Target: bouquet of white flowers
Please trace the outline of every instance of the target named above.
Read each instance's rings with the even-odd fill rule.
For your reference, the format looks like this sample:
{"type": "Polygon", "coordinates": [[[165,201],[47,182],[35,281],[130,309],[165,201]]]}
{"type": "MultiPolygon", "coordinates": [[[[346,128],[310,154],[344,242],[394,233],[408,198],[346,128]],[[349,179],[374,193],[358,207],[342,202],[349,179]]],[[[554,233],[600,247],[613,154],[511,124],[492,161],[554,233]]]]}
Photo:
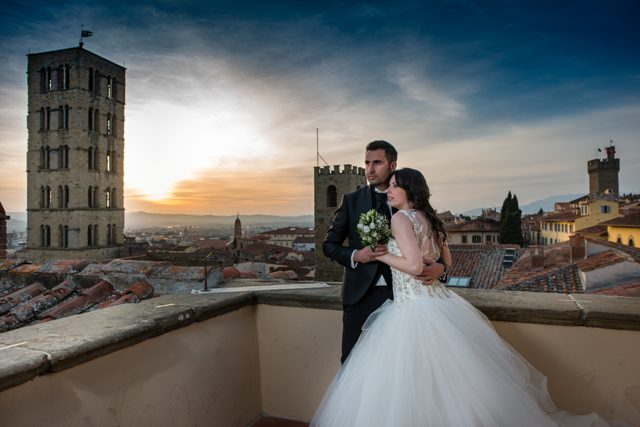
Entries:
{"type": "Polygon", "coordinates": [[[385,216],[374,209],[361,214],[357,226],[357,230],[364,246],[369,246],[373,249],[378,244],[386,244],[392,236],[387,218],[385,216]]]}

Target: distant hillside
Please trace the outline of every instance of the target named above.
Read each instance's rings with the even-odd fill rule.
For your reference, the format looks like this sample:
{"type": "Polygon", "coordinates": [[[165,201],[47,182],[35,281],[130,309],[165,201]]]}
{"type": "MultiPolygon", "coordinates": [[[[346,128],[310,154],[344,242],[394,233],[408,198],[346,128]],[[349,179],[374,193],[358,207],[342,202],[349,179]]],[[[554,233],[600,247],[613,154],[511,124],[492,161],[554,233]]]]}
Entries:
{"type": "Polygon", "coordinates": [[[25,232],[27,227],[27,217],[26,212],[9,212],[6,214],[10,216],[10,218],[7,222],[7,232],[25,232]]]}
{"type": "MultiPolygon", "coordinates": [[[[151,227],[188,226],[232,226],[236,217],[235,215],[226,216],[206,215],[172,214],[159,214],[143,212],[133,212],[131,213],[125,212],[125,229],[129,230],[133,229],[151,227]]],[[[314,223],[314,215],[290,216],[260,215],[241,215],[240,217],[243,225],[248,226],[263,225],[313,227],[314,223]]],[[[26,231],[27,223],[27,216],[26,212],[9,212],[8,214],[11,218],[7,223],[7,232],[22,231],[26,231]]]]}
{"type": "MultiPolygon", "coordinates": [[[[585,195],[582,193],[578,194],[557,195],[534,201],[524,205],[520,205],[523,214],[528,214],[537,213],[541,207],[546,212],[554,210],[554,206],[556,202],[565,202],[573,200],[585,195]]],[[[482,208],[475,208],[462,213],[463,215],[472,216],[477,216],[481,215],[482,208]]],[[[500,209],[499,205],[497,209],[500,209]]]]}
{"type": "MultiPolygon", "coordinates": [[[[131,213],[125,213],[125,229],[133,229],[149,227],[192,226],[199,226],[204,227],[209,226],[232,225],[236,217],[235,215],[226,216],[210,215],[168,214],[159,214],[143,212],[135,212],[131,213]]],[[[267,225],[286,226],[288,225],[306,227],[311,227],[315,224],[313,215],[293,216],[257,215],[241,215],[240,218],[242,222],[243,226],[252,225],[267,225]]]]}

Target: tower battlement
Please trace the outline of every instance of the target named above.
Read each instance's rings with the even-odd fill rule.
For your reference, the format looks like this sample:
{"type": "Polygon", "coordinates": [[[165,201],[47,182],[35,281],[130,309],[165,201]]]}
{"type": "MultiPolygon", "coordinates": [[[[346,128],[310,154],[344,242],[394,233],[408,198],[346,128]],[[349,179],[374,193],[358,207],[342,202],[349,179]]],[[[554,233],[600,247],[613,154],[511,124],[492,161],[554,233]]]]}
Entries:
{"type": "Polygon", "coordinates": [[[356,175],[365,176],[364,168],[355,166],[348,164],[344,164],[341,169],[340,165],[334,165],[333,167],[327,166],[320,167],[318,166],[314,167],[314,171],[315,175],[334,175],[341,174],[352,175],[356,175]]]}

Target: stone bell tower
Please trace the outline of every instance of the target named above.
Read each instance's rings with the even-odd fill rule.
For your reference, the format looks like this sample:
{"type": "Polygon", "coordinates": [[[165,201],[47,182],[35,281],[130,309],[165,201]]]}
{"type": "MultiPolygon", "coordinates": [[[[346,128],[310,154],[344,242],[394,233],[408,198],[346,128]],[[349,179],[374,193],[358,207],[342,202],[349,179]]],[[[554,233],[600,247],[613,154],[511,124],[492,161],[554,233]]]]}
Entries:
{"type": "Polygon", "coordinates": [[[364,168],[345,164],[341,170],[339,165],[334,165],[332,169],[328,166],[314,168],[314,205],[315,239],[316,272],[315,276],[316,280],[329,281],[342,281],[343,273],[343,267],[325,257],[322,252],[322,243],[325,239],[328,228],[344,194],[354,191],[367,185],[364,168]]]}
{"type": "Polygon", "coordinates": [[[124,170],[125,68],[80,47],[29,54],[27,76],[28,105],[27,126],[28,131],[27,154],[27,258],[34,260],[89,258],[97,259],[117,257],[124,238],[124,170]]]}

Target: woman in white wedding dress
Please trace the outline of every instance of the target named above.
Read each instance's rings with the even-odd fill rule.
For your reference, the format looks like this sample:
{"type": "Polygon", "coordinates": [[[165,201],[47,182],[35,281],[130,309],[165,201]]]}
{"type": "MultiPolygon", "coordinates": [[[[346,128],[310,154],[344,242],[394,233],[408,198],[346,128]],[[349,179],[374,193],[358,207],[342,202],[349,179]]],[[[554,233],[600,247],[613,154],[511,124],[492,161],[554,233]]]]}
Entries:
{"type": "Polygon", "coordinates": [[[387,192],[389,204],[400,210],[391,218],[392,237],[388,245],[388,253],[378,259],[392,267],[394,300],[385,302],[365,323],[361,337],[329,387],[310,425],[332,427],[402,427],[447,426],[464,427],[481,426],[530,427],[551,426],[604,426],[609,425],[597,414],[575,416],[556,409],[547,391],[546,378],[498,336],[486,317],[470,304],[438,282],[427,287],[412,276],[422,271],[423,259],[435,261],[441,253],[446,264],[451,266],[451,258],[446,242],[446,231],[429,203],[429,191],[423,175],[416,170],[405,168],[393,173],[387,192]]]}

